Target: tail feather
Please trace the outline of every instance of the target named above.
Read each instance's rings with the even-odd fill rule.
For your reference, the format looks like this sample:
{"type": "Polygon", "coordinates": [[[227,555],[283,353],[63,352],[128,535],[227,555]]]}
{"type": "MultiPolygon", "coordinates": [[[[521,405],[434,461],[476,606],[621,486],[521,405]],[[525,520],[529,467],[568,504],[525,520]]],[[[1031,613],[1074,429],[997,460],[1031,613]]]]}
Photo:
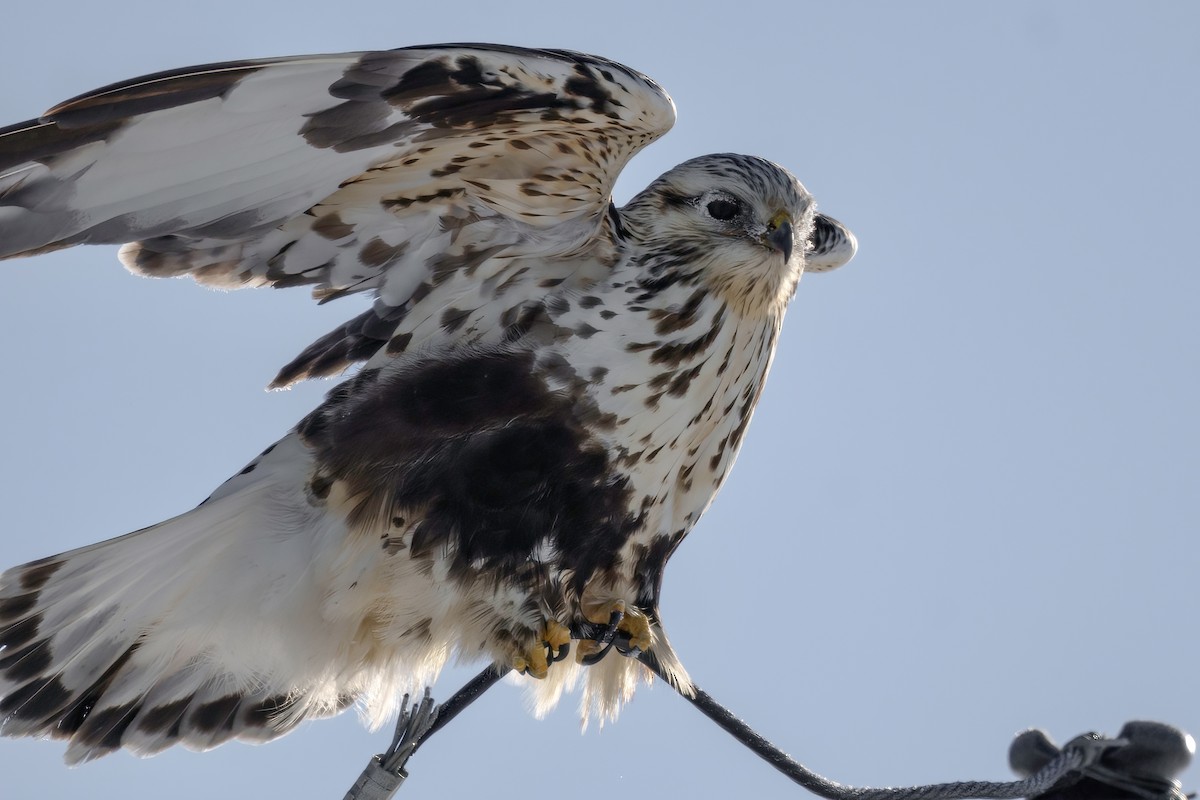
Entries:
{"type": "Polygon", "coordinates": [[[358,663],[348,673],[336,650],[351,636],[320,621],[322,598],[309,573],[319,535],[330,532],[320,519],[309,519],[287,531],[271,530],[269,519],[292,518],[305,506],[279,497],[279,486],[268,482],[233,491],[165,523],[112,540],[14,568],[0,575],[0,734],[68,739],[67,762],[91,759],[121,747],[148,755],[176,743],[202,751],[232,738],[263,741],[282,735],[306,718],[337,713],[355,700],[358,663]],[[280,503],[291,506],[291,516],[279,513],[280,503]]]}

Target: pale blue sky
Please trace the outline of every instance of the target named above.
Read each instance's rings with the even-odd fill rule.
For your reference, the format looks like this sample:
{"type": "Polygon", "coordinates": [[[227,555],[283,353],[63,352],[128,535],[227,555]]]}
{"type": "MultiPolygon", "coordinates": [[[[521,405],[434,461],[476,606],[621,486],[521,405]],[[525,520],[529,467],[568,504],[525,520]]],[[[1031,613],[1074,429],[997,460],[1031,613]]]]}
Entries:
{"type": "MultiPolygon", "coordinates": [[[[697,682],[798,758],[840,781],[875,785],[1008,776],[1004,755],[1015,731],[1041,725],[1060,740],[1139,717],[1169,721],[1200,735],[1196,582],[1200,579],[1200,271],[1194,251],[1200,208],[1200,5],[1189,3],[619,3],[208,2],[191,6],[116,0],[95,4],[21,3],[5,12],[0,125],[25,119],[74,93],[155,70],[227,59],[475,40],[587,50],[633,65],[663,83],[680,108],[676,130],[633,161],[617,191],[623,200],[673,164],[708,151],[752,152],[785,164],[860,240],[860,255],[844,270],[803,280],[766,393],[732,479],[666,572],[664,614],[675,645],[697,682]]],[[[133,530],[188,509],[313,406],[330,383],[269,395],[260,389],[299,348],[361,308],[354,299],[315,308],[301,291],[216,294],[182,281],[139,281],[121,270],[113,248],[93,248],[3,264],[0,322],[8,359],[0,404],[0,565],[7,566],[133,530]]],[[[792,798],[801,794],[663,687],[641,692],[614,726],[580,735],[571,699],[544,722],[527,715],[520,690],[502,684],[425,747],[398,798],[563,795],[578,800],[652,791],[666,796],[792,798]]],[[[119,754],[75,770],[61,766],[62,744],[0,739],[0,798],[339,798],[388,735],[365,732],[351,713],[258,748],[234,743],[205,754],[174,751],[146,761],[119,754]]],[[[444,698],[475,670],[447,672],[436,693],[444,698]]]]}

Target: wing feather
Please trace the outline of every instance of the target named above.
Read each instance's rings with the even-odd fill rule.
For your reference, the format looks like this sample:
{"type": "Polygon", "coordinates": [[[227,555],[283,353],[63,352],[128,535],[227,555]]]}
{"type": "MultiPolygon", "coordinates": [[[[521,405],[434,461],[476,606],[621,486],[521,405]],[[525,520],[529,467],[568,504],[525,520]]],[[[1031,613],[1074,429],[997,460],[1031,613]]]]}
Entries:
{"type": "MultiPolygon", "coordinates": [[[[485,45],[441,45],[393,50],[233,62],[165,72],[98,89],[55,106],[41,118],[0,130],[0,259],[80,244],[124,244],[120,258],[131,271],[148,276],[188,276],[221,288],[310,285],[320,301],[365,291],[377,293],[374,321],[353,320],[347,330],[372,330],[371,341],[386,342],[383,322],[396,324],[448,270],[478,266],[481,254],[576,253],[610,234],[605,219],[616,177],[633,154],[668,130],[675,118],[672,101],[654,81],[613,61],[570,52],[485,45]]],[[[362,357],[362,338],[351,344],[331,339],[329,346],[362,357]]],[[[533,289],[546,277],[534,271],[522,282],[533,289]]],[[[290,375],[324,374],[292,363],[290,375]]],[[[313,363],[345,363],[316,351],[313,363]]]]}

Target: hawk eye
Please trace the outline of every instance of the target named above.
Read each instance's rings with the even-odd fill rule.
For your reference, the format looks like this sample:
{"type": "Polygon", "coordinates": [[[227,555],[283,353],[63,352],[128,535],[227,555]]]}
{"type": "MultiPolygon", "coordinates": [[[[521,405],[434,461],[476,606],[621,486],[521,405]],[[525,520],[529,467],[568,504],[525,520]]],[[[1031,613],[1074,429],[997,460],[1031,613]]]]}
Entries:
{"type": "Polygon", "coordinates": [[[730,199],[714,199],[707,204],[706,208],[708,215],[717,220],[722,221],[730,221],[736,218],[741,212],[741,207],[739,203],[730,199]]]}

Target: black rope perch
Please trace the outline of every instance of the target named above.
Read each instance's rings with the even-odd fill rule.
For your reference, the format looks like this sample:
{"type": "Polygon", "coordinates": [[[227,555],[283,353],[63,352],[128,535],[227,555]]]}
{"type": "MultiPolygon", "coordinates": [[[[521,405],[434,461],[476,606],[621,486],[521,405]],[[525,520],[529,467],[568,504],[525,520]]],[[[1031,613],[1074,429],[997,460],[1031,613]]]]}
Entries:
{"type": "MultiPolygon", "coordinates": [[[[1073,738],[1060,751],[1040,729],[1019,734],[1010,751],[1010,765],[1025,779],[1009,782],[952,782],[912,787],[884,788],[853,787],[834,782],[799,764],[696,686],[694,698],[682,695],[706,716],[781,773],[818,796],[832,800],[995,800],[1003,798],[1034,798],[1046,800],[1186,800],[1180,785],[1173,777],[1187,767],[1195,748],[1193,739],[1183,731],[1158,722],[1128,722],[1117,739],[1109,739],[1095,732],[1073,738]]],[[[666,678],[651,654],[641,654],[638,659],[665,682],[666,678]]]]}
{"type": "MultiPolygon", "coordinates": [[[[789,779],[819,796],[831,800],[996,800],[1011,798],[1034,800],[1185,800],[1196,795],[1184,795],[1177,777],[1188,765],[1195,751],[1194,739],[1180,729],[1157,722],[1129,722],[1114,740],[1097,733],[1081,734],[1059,748],[1040,729],[1019,733],[1009,751],[1010,766],[1022,779],[1008,782],[979,781],[953,782],[911,787],[852,787],[827,779],[795,761],[697,686],[693,697],[679,693],[698,710],[789,779]]],[[[406,763],[421,745],[509,672],[509,668],[489,666],[440,706],[435,706],[427,687],[421,701],[409,706],[410,697],[405,696],[391,745],[385,753],[374,756],[343,800],[391,800],[407,776],[406,763]]],[[[628,647],[628,637],[615,632],[616,618],[608,625],[588,626],[574,637],[600,642],[601,654],[613,646],[627,657],[635,657],[663,681],[670,684],[654,656],[628,647]]]]}

